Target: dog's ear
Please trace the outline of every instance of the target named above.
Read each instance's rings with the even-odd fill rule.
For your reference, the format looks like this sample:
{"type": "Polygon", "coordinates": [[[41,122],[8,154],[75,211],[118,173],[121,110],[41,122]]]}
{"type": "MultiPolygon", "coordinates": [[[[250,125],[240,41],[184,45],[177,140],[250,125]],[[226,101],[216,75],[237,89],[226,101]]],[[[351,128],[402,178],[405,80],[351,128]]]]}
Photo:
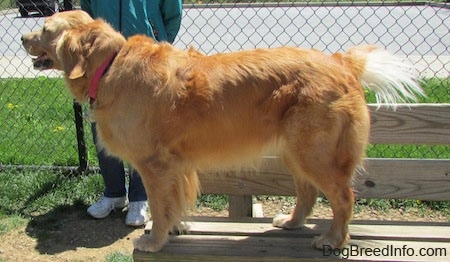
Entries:
{"type": "Polygon", "coordinates": [[[85,75],[87,63],[82,50],[81,46],[75,38],[74,36],[75,34],[71,32],[73,30],[68,30],[62,34],[56,45],[57,54],[58,58],[62,65],[63,70],[67,77],[72,80],[81,78],[85,75]]]}
{"type": "Polygon", "coordinates": [[[86,62],[84,57],[79,57],[78,59],[72,67],[68,75],[68,78],[72,80],[80,78],[84,76],[86,71],[86,62]]]}

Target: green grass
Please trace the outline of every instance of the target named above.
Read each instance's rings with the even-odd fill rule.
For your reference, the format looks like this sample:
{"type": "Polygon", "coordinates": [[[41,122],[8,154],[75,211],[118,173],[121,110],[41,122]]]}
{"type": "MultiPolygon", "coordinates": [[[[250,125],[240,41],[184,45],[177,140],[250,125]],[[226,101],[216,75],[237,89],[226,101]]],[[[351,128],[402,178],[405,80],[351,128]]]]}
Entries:
{"type": "Polygon", "coordinates": [[[225,209],[228,205],[228,196],[226,195],[208,194],[204,194],[206,195],[201,195],[197,200],[197,206],[200,207],[206,207],[210,208],[215,211],[220,211],[225,209]]]}
{"type": "Polygon", "coordinates": [[[132,256],[130,254],[126,254],[119,252],[114,252],[106,257],[106,261],[109,262],[132,262],[133,260],[132,256]]]}
{"type": "MultiPolygon", "coordinates": [[[[74,122],[73,100],[66,90],[63,79],[57,78],[51,78],[42,77],[34,79],[0,79],[0,120],[0,131],[2,135],[0,139],[0,163],[6,165],[32,165],[73,166],[78,164],[76,133],[74,122]]],[[[93,147],[91,142],[91,162],[95,163],[96,161],[93,147]]],[[[88,132],[85,139],[89,142],[93,139],[88,140],[88,132]]],[[[84,128],[89,132],[89,128],[84,128]]]]}
{"type": "MultiPolygon", "coordinates": [[[[417,103],[450,103],[450,78],[429,78],[421,80],[421,85],[426,95],[425,97],[418,97],[417,103]]],[[[376,103],[376,99],[373,92],[366,92],[366,99],[368,103],[376,103]]]]}
{"type": "MultiPolygon", "coordinates": [[[[25,227],[24,231],[21,229],[21,234],[24,233],[36,239],[37,249],[48,250],[53,250],[47,245],[53,245],[55,240],[51,240],[54,238],[58,239],[64,232],[65,227],[67,226],[64,222],[66,217],[70,214],[84,214],[87,207],[99,198],[105,188],[100,174],[84,174],[76,176],[70,176],[63,173],[40,170],[22,170],[8,169],[0,171],[0,237],[5,234],[16,229],[25,227]]],[[[131,248],[129,254],[116,252],[109,253],[104,261],[111,262],[121,262],[132,261],[131,248]]],[[[93,220],[86,215],[80,217],[81,221],[88,219],[93,220]]],[[[120,214],[115,214],[115,216],[120,216],[120,214]]],[[[96,241],[90,244],[96,244],[96,241]]]]}
{"type": "Polygon", "coordinates": [[[26,225],[26,224],[29,220],[25,218],[24,218],[20,215],[13,214],[11,215],[0,214],[0,236],[7,233],[16,228],[26,225]]]}
{"type": "Polygon", "coordinates": [[[12,170],[6,170],[0,173],[0,216],[16,215],[25,218],[30,218],[37,215],[41,215],[61,206],[72,206],[87,205],[95,201],[103,191],[103,181],[100,175],[92,175],[68,176],[58,172],[54,172],[29,170],[18,171],[12,170]]]}

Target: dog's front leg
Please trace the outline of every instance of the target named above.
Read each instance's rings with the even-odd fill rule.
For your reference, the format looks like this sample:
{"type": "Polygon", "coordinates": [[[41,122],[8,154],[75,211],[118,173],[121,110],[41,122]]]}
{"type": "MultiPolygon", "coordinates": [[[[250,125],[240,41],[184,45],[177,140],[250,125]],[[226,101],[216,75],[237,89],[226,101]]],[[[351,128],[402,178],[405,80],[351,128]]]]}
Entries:
{"type": "Polygon", "coordinates": [[[179,175],[173,170],[158,168],[154,168],[152,171],[152,165],[148,165],[145,167],[139,167],[137,168],[142,178],[143,183],[146,190],[153,222],[152,230],[150,234],[144,235],[134,241],[134,247],[140,251],[151,252],[156,252],[162,249],[162,248],[168,239],[169,233],[174,227],[180,224],[184,208],[181,200],[183,197],[180,193],[179,175]]]}

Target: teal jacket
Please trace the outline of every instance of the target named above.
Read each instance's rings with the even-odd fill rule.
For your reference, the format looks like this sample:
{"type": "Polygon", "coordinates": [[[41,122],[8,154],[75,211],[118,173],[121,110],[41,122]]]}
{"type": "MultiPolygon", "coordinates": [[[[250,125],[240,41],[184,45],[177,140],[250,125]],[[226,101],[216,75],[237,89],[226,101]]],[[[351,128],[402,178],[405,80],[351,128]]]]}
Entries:
{"type": "Polygon", "coordinates": [[[182,0],[91,0],[80,0],[81,9],[87,12],[94,18],[102,18],[110,24],[117,30],[127,37],[137,34],[144,34],[153,38],[159,41],[173,42],[180,28],[182,13],[182,0]]]}

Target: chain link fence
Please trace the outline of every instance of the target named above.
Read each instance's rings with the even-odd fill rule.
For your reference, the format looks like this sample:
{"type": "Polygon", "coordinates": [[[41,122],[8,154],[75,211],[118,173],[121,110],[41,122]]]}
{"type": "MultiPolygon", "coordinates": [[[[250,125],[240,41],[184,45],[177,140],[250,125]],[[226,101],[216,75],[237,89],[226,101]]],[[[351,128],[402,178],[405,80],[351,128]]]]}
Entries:
{"type": "MultiPolygon", "coordinates": [[[[356,44],[375,44],[411,61],[427,84],[426,92],[432,99],[426,102],[449,103],[450,39],[450,3],[443,1],[308,1],[269,2],[265,1],[200,1],[184,1],[184,11],[181,29],[174,45],[182,49],[192,46],[207,54],[211,54],[260,47],[297,46],[316,49],[329,53],[343,51],[356,44]]],[[[79,166],[80,162],[72,101],[66,90],[60,72],[38,72],[33,70],[31,60],[21,46],[20,38],[22,34],[40,29],[45,15],[69,7],[68,1],[18,1],[0,0],[0,131],[0,165],[5,166],[13,165],[54,166],[79,166]],[[23,3],[34,3],[34,8],[25,9],[23,3]],[[47,2],[47,7],[38,4],[47,2]]],[[[408,153],[401,153],[405,148],[389,147],[376,148],[375,154],[399,155],[403,157],[425,157],[438,158],[450,154],[447,146],[422,149],[407,149],[408,153]]],[[[97,165],[89,126],[84,120],[85,140],[88,146],[87,162],[91,165],[97,165]]],[[[73,1],[76,9],[78,1],[73,1]]]]}

